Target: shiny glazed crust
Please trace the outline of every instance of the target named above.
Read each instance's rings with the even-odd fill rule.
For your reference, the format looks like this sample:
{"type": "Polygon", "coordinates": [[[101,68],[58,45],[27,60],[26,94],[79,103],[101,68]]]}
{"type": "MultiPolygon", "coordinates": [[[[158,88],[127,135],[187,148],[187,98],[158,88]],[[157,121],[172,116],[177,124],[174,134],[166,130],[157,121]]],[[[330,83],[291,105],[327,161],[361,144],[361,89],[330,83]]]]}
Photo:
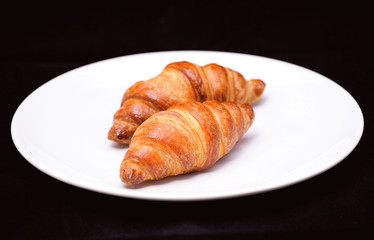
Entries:
{"type": "Polygon", "coordinates": [[[216,101],[208,101],[203,103],[197,102],[186,103],[173,106],[167,110],[155,114],[145,121],[136,131],[133,137],[128,150],[122,162],[120,169],[120,176],[122,181],[128,185],[135,185],[145,181],[156,180],[171,176],[183,174],[195,171],[200,171],[208,168],[214,165],[216,161],[228,153],[239,139],[243,136],[252,124],[254,119],[254,113],[250,104],[246,103],[239,106],[231,102],[220,103],[216,101]]]}
{"type": "Polygon", "coordinates": [[[124,144],[130,143],[131,138],[138,126],[155,113],[165,110],[174,105],[189,102],[197,101],[202,102],[208,100],[216,100],[222,102],[229,101],[241,104],[245,103],[252,104],[260,99],[265,87],[265,83],[261,80],[257,79],[246,81],[242,75],[235,71],[216,64],[211,64],[201,67],[195,64],[187,62],[176,62],[168,65],[165,68],[158,76],[147,81],[141,81],[136,83],[126,91],[123,97],[120,109],[115,114],[113,120],[113,124],[108,134],[108,139],[124,144]]]}

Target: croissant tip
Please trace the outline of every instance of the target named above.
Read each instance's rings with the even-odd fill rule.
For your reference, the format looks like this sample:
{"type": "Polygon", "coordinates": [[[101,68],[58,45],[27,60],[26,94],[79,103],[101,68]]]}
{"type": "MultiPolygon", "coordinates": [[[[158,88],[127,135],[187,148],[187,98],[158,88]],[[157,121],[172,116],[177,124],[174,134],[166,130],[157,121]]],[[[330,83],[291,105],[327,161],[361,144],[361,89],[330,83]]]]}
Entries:
{"type": "Polygon", "coordinates": [[[243,110],[244,108],[244,110],[248,116],[250,120],[250,124],[251,126],[254,120],[255,116],[255,114],[253,108],[251,104],[246,103],[244,104],[243,104],[240,106],[243,110]]]}
{"type": "Polygon", "coordinates": [[[253,93],[251,97],[248,100],[250,104],[253,104],[257,102],[261,97],[265,89],[266,85],[266,83],[260,79],[251,79],[251,80],[247,82],[247,88],[251,89],[249,91],[253,93]]]}
{"type": "Polygon", "coordinates": [[[133,186],[141,183],[145,181],[145,179],[142,173],[142,172],[136,164],[132,164],[131,162],[127,161],[126,162],[125,158],[121,165],[120,176],[120,177],[122,181],[123,182],[130,186],[133,186]]]}
{"type": "Polygon", "coordinates": [[[261,96],[266,86],[266,83],[260,79],[255,79],[251,81],[255,81],[255,86],[254,91],[256,95],[261,96]]]}
{"type": "Polygon", "coordinates": [[[136,129],[130,129],[120,125],[113,125],[109,131],[108,134],[108,139],[114,141],[118,143],[125,144],[129,144],[131,140],[131,138],[135,130],[136,129]]]}

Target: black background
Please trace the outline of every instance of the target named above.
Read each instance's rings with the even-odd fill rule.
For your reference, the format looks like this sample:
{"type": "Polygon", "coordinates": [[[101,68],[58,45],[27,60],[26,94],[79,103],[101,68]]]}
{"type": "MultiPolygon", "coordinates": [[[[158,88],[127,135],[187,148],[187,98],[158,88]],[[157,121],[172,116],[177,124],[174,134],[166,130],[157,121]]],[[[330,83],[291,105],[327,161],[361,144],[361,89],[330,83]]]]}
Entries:
{"type": "Polygon", "coordinates": [[[364,234],[372,234],[374,223],[374,172],[373,152],[370,148],[373,142],[372,86],[373,76],[373,27],[370,7],[358,1],[330,4],[311,1],[302,2],[240,1],[122,1],[80,2],[70,4],[64,1],[52,1],[48,4],[31,1],[27,3],[15,1],[11,4],[3,4],[1,8],[1,69],[1,83],[2,110],[1,135],[2,157],[0,163],[0,186],[1,190],[0,221],[2,239],[142,239],[147,238],[186,239],[311,239],[331,237],[352,238],[363,238],[364,234]],[[67,71],[99,60],[131,54],[168,50],[213,50],[246,53],[284,60],[316,71],[332,79],[352,94],[359,104],[365,117],[365,129],[361,141],[353,152],[337,166],[314,178],[292,186],[267,193],[224,200],[195,202],[159,202],[121,198],[88,191],[65,184],[37,170],[20,155],[11,141],[10,130],[11,119],[18,105],[35,89],[49,80],[67,71]]]}

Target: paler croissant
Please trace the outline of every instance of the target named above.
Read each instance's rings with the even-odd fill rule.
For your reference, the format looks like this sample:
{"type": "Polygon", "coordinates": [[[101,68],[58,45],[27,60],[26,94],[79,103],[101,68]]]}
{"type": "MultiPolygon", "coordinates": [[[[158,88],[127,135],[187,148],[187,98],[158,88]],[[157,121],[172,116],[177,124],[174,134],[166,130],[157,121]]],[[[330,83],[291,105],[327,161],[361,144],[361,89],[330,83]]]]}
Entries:
{"type": "Polygon", "coordinates": [[[126,91],[123,97],[120,109],[115,113],[112,126],[108,134],[108,138],[116,142],[125,144],[129,143],[133,134],[138,126],[152,115],[157,112],[165,110],[174,105],[182,103],[197,101],[201,102],[209,100],[216,100],[221,102],[230,101],[239,104],[247,103],[252,104],[260,98],[264,90],[265,84],[262,80],[256,79],[246,81],[242,75],[235,71],[216,64],[211,64],[201,67],[195,64],[188,62],[176,62],[168,65],[165,68],[158,76],[147,81],[141,81],[136,83],[126,91]]]}
{"type": "Polygon", "coordinates": [[[148,119],[141,125],[137,129],[134,135],[120,167],[120,176],[122,181],[128,185],[132,186],[147,181],[161,179],[170,176],[178,175],[206,169],[214,165],[217,160],[221,158],[231,150],[235,144],[246,132],[252,124],[254,119],[254,113],[251,105],[247,103],[240,105],[230,102],[221,103],[216,101],[207,101],[203,103],[197,102],[193,102],[175,105],[167,110],[155,114],[148,119]]]}

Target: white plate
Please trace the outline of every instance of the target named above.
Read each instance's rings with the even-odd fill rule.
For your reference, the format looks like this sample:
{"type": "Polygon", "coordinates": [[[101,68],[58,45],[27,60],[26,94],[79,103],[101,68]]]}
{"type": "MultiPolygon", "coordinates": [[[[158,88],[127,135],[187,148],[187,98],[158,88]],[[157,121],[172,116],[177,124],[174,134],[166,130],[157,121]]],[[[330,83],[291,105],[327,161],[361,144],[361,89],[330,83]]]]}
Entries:
{"type": "Polygon", "coordinates": [[[113,195],[134,198],[160,200],[200,200],[224,198],[258,193],[287,186],[312,177],[334,166],[346,157],[357,145],[362,135],[364,123],[362,113],[357,103],[347,91],[329,79],[313,71],[282,61],[257,56],[233,53],[202,51],[174,51],[139,54],[115,58],[87,65],[58,76],[37,89],[24,100],[15,113],[11,127],[12,138],[19,152],[35,167],[55,178],[78,187],[113,195]],[[120,181],[119,174],[120,163],[127,149],[107,140],[107,133],[111,125],[113,115],[118,108],[124,91],[137,81],[150,79],[160,73],[168,63],[185,60],[202,65],[210,63],[217,63],[240,72],[248,79],[255,78],[263,79],[267,84],[262,100],[254,105],[256,117],[254,124],[233,150],[212,168],[203,172],[168,178],[163,180],[142,185],[136,188],[128,188],[120,181]]]}

